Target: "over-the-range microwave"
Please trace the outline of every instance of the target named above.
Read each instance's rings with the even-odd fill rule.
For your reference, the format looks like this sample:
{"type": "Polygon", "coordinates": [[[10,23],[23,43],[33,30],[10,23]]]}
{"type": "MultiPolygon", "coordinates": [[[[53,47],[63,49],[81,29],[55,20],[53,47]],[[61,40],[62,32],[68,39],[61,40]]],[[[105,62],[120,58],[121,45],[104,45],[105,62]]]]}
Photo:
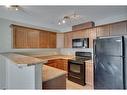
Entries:
{"type": "Polygon", "coordinates": [[[89,38],[78,38],[76,39],[72,39],[72,48],[89,48],[89,38]]]}

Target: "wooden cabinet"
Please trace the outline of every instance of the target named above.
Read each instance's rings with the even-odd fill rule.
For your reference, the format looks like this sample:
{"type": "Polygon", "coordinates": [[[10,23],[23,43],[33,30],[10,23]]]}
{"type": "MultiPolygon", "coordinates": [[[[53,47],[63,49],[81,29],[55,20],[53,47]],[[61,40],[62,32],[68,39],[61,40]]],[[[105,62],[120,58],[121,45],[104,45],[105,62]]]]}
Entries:
{"type": "Polygon", "coordinates": [[[118,22],[120,23],[115,23],[110,25],[110,35],[112,36],[116,35],[114,36],[123,35],[127,34],[127,22],[118,22]]]}
{"type": "Polygon", "coordinates": [[[72,48],[72,44],[73,32],[68,32],[64,34],[64,47],[67,48],[72,48]]]}
{"type": "Polygon", "coordinates": [[[56,33],[52,32],[49,32],[49,48],[56,48],[56,33]]]}
{"type": "Polygon", "coordinates": [[[47,62],[46,65],[57,68],[57,60],[48,60],[48,64],[47,62]]]}
{"type": "Polygon", "coordinates": [[[72,39],[81,38],[88,38],[89,36],[88,31],[86,30],[77,30],[79,31],[72,32],[72,39]]]}
{"type": "Polygon", "coordinates": [[[68,69],[68,60],[66,59],[60,59],[60,63],[58,64],[62,64],[62,68],[60,69],[67,71],[68,69]]]}
{"type": "Polygon", "coordinates": [[[108,25],[98,26],[97,29],[97,37],[104,36],[116,36],[123,35],[127,34],[127,22],[119,22],[117,23],[110,24],[108,25]]]}
{"type": "Polygon", "coordinates": [[[85,66],[86,74],[86,78],[85,76],[86,82],[86,84],[88,84],[92,86],[93,88],[94,84],[94,73],[93,69],[94,71],[93,67],[93,63],[88,61],[86,63],[85,61],[86,68],[85,66]]]}
{"type": "Polygon", "coordinates": [[[28,30],[27,29],[23,30],[22,28],[18,27],[14,27],[13,30],[13,47],[16,48],[24,48],[24,47],[28,48],[28,45],[27,40],[28,42],[27,36],[27,32],[24,32],[28,30]]]}
{"type": "Polygon", "coordinates": [[[29,30],[27,33],[27,40],[28,48],[39,48],[39,35],[40,33],[36,30],[31,30],[33,31],[29,30]]]}
{"type": "Polygon", "coordinates": [[[51,32],[43,30],[34,29],[20,26],[15,26],[15,25],[11,28],[13,28],[13,48],[56,48],[56,34],[55,32],[51,32]]]}
{"type": "Polygon", "coordinates": [[[40,48],[48,48],[49,46],[49,35],[48,37],[49,33],[50,32],[44,31],[40,31],[40,36],[39,34],[40,38],[39,36],[40,40],[40,48]]]}
{"type": "Polygon", "coordinates": [[[93,29],[87,29],[87,31],[89,39],[89,48],[93,48],[93,40],[96,39],[96,28],[91,28],[93,29]]]}
{"type": "Polygon", "coordinates": [[[67,71],[67,67],[68,65],[67,64],[68,60],[64,59],[56,59],[52,60],[48,60],[48,64],[47,62],[46,65],[56,68],[67,71]]]}
{"type": "Polygon", "coordinates": [[[96,34],[97,37],[108,36],[110,35],[110,25],[106,25],[102,26],[97,27],[96,31],[97,29],[96,34]]]}

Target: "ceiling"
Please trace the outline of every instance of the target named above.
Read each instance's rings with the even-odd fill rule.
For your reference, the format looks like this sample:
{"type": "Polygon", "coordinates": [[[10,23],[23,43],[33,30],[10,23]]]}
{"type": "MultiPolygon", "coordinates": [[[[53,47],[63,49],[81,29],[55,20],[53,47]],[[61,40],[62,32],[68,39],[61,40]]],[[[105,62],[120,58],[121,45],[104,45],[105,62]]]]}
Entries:
{"type": "Polygon", "coordinates": [[[61,31],[65,29],[69,28],[73,25],[89,21],[99,21],[109,17],[113,17],[114,16],[127,14],[127,6],[21,6],[23,10],[17,11],[12,11],[8,10],[5,6],[0,6],[0,18],[3,18],[20,22],[28,24],[35,25],[40,27],[44,27],[51,28],[56,30],[61,31]],[[73,14],[75,11],[81,18],[77,20],[73,23],[69,24],[58,25],[58,20],[64,17],[64,16],[73,14]]]}

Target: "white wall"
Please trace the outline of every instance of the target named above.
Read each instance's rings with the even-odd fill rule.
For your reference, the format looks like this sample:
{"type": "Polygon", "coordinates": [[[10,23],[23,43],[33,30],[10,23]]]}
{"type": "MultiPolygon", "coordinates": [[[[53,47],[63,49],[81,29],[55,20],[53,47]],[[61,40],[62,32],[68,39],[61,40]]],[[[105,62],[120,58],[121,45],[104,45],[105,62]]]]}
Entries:
{"type": "Polygon", "coordinates": [[[57,33],[57,48],[64,48],[64,33],[57,33]]]}
{"type": "Polygon", "coordinates": [[[34,54],[38,55],[36,54],[40,55],[40,54],[44,55],[48,54],[47,55],[53,54],[57,54],[59,51],[59,49],[13,49],[12,46],[12,38],[10,25],[13,24],[23,25],[27,26],[31,26],[32,25],[24,24],[20,23],[4,19],[1,19],[0,17],[0,53],[5,52],[24,52],[25,54],[29,54],[34,55],[34,54]]]}

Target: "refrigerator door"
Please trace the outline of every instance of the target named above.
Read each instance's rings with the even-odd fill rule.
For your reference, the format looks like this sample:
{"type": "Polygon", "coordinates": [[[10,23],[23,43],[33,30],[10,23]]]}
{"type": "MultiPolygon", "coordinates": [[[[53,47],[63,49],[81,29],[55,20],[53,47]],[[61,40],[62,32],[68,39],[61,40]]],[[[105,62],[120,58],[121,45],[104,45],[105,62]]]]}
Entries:
{"type": "Polygon", "coordinates": [[[105,56],[97,56],[96,59],[95,69],[93,70],[95,70],[94,73],[94,88],[97,89],[123,89],[123,58],[121,57],[105,56]]]}
{"type": "Polygon", "coordinates": [[[125,35],[124,38],[124,57],[125,55],[124,60],[124,79],[125,89],[127,89],[127,35],[125,35]]]}
{"type": "Polygon", "coordinates": [[[122,40],[124,38],[120,37],[114,37],[110,38],[105,38],[97,39],[96,42],[96,54],[110,55],[115,56],[123,56],[123,52],[122,51],[123,46],[122,43],[123,45],[122,40]]]}
{"type": "Polygon", "coordinates": [[[114,37],[112,38],[107,38],[97,39],[96,41],[94,52],[95,53],[94,60],[95,64],[94,62],[94,88],[97,89],[123,89],[124,85],[123,87],[123,45],[122,41],[123,43],[123,38],[121,37],[114,37]]]}

